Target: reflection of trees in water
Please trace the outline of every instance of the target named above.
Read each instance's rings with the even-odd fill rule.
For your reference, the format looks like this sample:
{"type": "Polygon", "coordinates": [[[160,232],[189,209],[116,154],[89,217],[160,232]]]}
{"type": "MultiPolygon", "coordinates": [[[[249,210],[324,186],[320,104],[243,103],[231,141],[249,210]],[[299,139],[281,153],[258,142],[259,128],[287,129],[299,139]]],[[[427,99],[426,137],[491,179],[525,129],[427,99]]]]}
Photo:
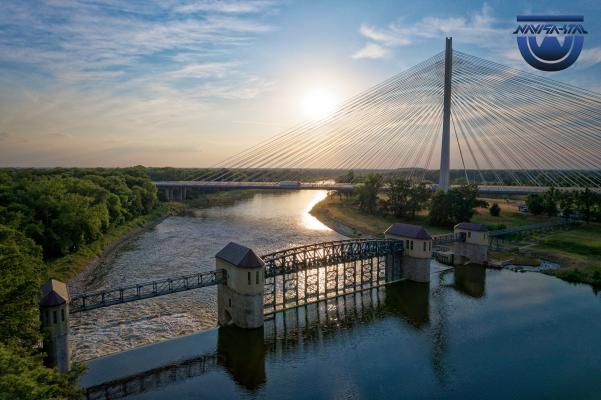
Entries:
{"type": "Polygon", "coordinates": [[[267,353],[284,353],[302,351],[304,346],[321,343],[325,339],[346,330],[388,317],[399,316],[412,328],[422,330],[431,326],[432,348],[432,363],[436,376],[443,386],[448,380],[444,356],[447,350],[447,320],[448,306],[445,301],[446,293],[449,288],[476,298],[484,296],[485,270],[479,267],[467,266],[454,268],[454,284],[445,283],[451,276],[449,270],[438,275],[439,282],[430,294],[430,284],[418,283],[406,281],[388,286],[348,295],[274,314],[272,318],[265,321],[264,329],[247,330],[230,327],[220,328],[218,334],[217,353],[206,355],[103,384],[88,390],[89,399],[119,398],[159,388],[172,383],[196,377],[213,370],[218,365],[222,366],[239,386],[253,393],[260,389],[267,381],[265,362],[267,353]],[[430,306],[430,296],[434,302],[430,306]]]}

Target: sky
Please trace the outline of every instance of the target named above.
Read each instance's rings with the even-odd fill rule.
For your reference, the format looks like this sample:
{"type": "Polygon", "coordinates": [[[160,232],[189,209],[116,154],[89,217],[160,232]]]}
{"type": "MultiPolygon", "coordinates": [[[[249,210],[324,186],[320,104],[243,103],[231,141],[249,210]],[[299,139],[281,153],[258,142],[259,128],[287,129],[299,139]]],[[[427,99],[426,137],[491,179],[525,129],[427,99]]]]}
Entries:
{"type": "Polygon", "coordinates": [[[325,93],[331,102],[340,102],[444,50],[444,36],[453,36],[453,48],[481,57],[601,93],[601,8],[597,0],[569,1],[444,1],[422,0],[390,1],[296,1],[292,0],[200,1],[168,0],[161,1],[67,0],[21,1],[1,0],[0,5],[0,166],[137,166],[209,167],[229,156],[302,122],[311,114],[305,105],[314,93],[325,93]],[[561,72],[538,72],[524,62],[518,51],[513,32],[518,14],[584,14],[584,25],[588,32],[582,54],[573,66],[561,72]]]}

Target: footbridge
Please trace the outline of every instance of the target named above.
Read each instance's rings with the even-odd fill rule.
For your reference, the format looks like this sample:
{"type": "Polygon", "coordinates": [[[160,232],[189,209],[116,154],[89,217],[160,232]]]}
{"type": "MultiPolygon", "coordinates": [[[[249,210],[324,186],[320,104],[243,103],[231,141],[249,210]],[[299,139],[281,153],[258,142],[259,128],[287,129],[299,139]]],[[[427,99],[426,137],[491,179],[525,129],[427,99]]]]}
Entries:
{"type": "Polygon", "coordinates": [[[193,290],[216,286],[218,299],[217,310],[220,325],[236,325],[243,328],[252,328],[262,326],[264,319],[275,312],[374,288],[411,278],[402,271],[403,242],[389,239],[351,239],[318,243],[290,248],[258,256],[250,249],[232,242],[216,255],[216,262],[213,270],[190,275],[139,283],[90,293],[78,293],[70,295],[64,283],[52,279],[43,286],[40,304],[42,324],[50,333],[46,347],[54,363],[63,372],[70,368],[69,314],[78,313],[193,290]]]}

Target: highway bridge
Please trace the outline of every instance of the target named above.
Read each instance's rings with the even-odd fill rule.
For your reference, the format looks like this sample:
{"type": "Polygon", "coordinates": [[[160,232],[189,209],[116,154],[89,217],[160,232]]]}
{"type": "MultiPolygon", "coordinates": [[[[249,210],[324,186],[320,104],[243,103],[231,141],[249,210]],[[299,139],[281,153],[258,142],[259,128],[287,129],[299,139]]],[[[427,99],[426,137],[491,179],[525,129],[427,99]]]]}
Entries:
{"type": "MultiPolygon", "coordinates": [[[[184,200],[191,190],[210,191],[237,190],[321,190],[347,192],[352,192],[358,184],[354,183],[325,183],[299,182],[295,184],[276,182],[244,182],[222,181],[156,181],[154,183],[159,191],[163,192],[167,200],[184,200]]],[[[479,192],[484,195],[525,195],[539,193],[543,193],[549,190],[550,186],[512,186],[490,185],[479,185],[479,192]]],[[[556,187],[557,190],[563,191],[584,190],[581,187],[556,187]]],[[[601,194],[601,188],[592,188],[591,190],[601,194]]],[[[432,190],[438,189],[438,185],[431,185],[432,190]]],[[[384,191],[389,190],[386,185],[382,187],[384,191]]],[[[456,187],[456,185],[451,185],[451,187],[456,187]]]]}

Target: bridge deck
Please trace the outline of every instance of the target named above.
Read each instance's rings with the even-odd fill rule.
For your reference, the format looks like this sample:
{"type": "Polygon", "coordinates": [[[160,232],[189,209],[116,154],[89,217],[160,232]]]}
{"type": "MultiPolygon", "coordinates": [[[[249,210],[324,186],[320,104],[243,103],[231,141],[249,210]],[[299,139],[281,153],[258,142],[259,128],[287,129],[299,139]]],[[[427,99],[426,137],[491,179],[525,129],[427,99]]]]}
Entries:
{"type": "Polygon", "coordinates": [[[86,294],[77,294],[72,297],[70,305],[70,312],[77,312],[86,311],[103,307],[135,301],[193,289],[216,285],[225,282],[226,276],[223,270],[205,272],[169,279],[159,280],[103,291],[86,294]]]}
{"type": "MultiPolygon", "coordinates": [[[[211,190],[242,190],[253,189],[276,190],[332,190],[348,192],[353,191],[357,184],[351,183],[324,183],[300,182],[297,186],[281,184],[278,182],[241,182],[219,181],[155,181],[154,183],[158,189],[179,189],[184,188],[188,189],[211,190]]],[[[482,194],[504,194],[523,195],[547,192],[551,187],[543,186],[509,186],[479,185],[479,192],[482,194]]],[[[557,190],[564,191],[578,191],[584,189],[579,187],[558,187],[557,190]]],[[[590,190],[601,194],[601,188],[591,188],[590,190]]],[[[383,190],[388,190],[387,186],[383,186],[383,190]]],[[[431,187],[435,189],[436,185],[431,187]]]]}

